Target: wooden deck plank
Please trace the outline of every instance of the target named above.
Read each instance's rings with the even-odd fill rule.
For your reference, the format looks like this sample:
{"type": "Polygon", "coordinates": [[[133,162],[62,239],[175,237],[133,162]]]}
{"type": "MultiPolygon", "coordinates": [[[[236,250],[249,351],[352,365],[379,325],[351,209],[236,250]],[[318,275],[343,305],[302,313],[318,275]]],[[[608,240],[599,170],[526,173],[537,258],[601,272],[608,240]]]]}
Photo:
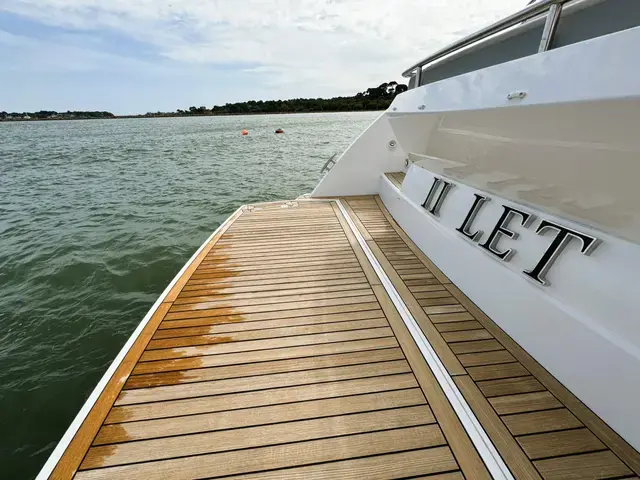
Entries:
{"type": "MultiPolygon", "coordinates": [[[[309,262],[340,260],[352,260],[354,256],[353,252],[346,250],[334,251],[314,253],[307,252],[303,253],[284,255],[274,255],[270,257],[263,257],[249,258],[245,257],[239,258],[222,258],[209,259],[203,261],[199,270],[201,272],[214,269],[238,266],[246,267],[251,266],[259,267],[267,263],[271,266],[281,266],[285,267],[291,264],[304,262],[306,265],[309,262]]],[[[259,270],[258,267],[253,270],[259,270]]]]}
{"type": "Polygon", "coordinates": [[[193,295],[201,295],[200,291],[221,294],[252,292],[298,288],[331,286],[344,284],[345,285],[356,283],[360,283],[367,278],[362,274],[356,271],[355,273],[342,274],[336,278],[333,276],[319,275],[315,277],[311,276],[307,276],[280,281],[278,279],[270,281],[262,280],[251,284],[239,285],[234,286],[232,282],[222,283],[215,283],[211,285],[191,284],[186,285],[181,294],[182,296],[193,295]]]}
{"type": "MultiPolygon", "coordinates": [[[[403,390],[316,400],[291,404],[271,405],[249,409],[176,417],[168,421],[164,419],[132,422],[103,426],[93,445],[102,445],[137,440],[172,436],[211,431],[223,430],[262,425],[364,412],[422,405],[426,403],[423,395],[420,389],[403,390]]],[[[425,423],[435,423],[434,417],[425,411],[425,423]]]]}
{"type": "Polygon", "coordinates": [[[289,347],[327,343],[334,343],[388,337],[393,337],[393,332],[387,326],[373,329],[294,336],[276,339],[250,340],[238,342],[222,343],[192,347],[188,347],[153,350],[146,350],[140,358],[140,362],[173,359],[180,359],[191,356],[201,356],[216,355],[272,349],[281,349],[289,347]]]}
{"type": "Polygon", "coordinates": [[[424,331],[425,335],[436,351],[448,370],[453,375],[466,373],[463,366],[446,345],[446,340],[431,323],[418,302],[411,294],[406,285],[403,284],[400,278],[392,269],[384,255],[376,244],[372,242],[369,246],[380,264],[384,269],[396,289],[404,299],[408,309],[424,331]]]}
{"type": "Polygon", "coordinates": [[[347,198],[343,198],[344,201],[342,203],[343,206],[347,211],[352,220],[356,225],[360,231],[361,234],[366,241],[372,240],[370,233],[366,229],[362,223],[361,223],[359,218],[355,215],[351,206],[347,198]]]}
{"type": "Polygon", "coordinates": [[[530,393],[545,390],[544,386],[532,376],[527,376],[521,377],[483,381],[476,383],[486,398],[497,396],[501,396],[522,393],[530,393]]]}
{"type": "Polygon", "coordinates": [[[515,361],[515,359],[507,350],[496,350],[498,351],[493,351],[477,353],[467,353],[458,355],[458,358],[465,367],[498,364],[509,363],[515,361]]]}
{"type": "Polygon", "coordinates": [[[350,297],[340,297],[302,301],[294,301],[282,303],[212,308],[201,308],[181,309],[167,313],[165,320],[207,317],[250,314],[255,313],[280,312],[284,310],[295,310],[315,308],[331,306],[341,306],[364,303],[370,303],[375,301],[375,295],[366,294],[350,297]]]}
{"type": "Polygon", "coordinates": [[[149,350],[184,347],[189,346],[213,344],[254,340],[323,333],[357,330],[386,327],[388,322],[383,318],[375,319],[337,322],[308,325],[233,332],[228,332],[223,335],[215,334],[203,334],[151,340],[147,348],[149,350]]]}
{"type": "Polygon", "coordinates": [[[316,232],[312,229],[306,234],[291,235],[295,240],[291,240],[289,243],[281,241],[284,234],[276,234],[268,236],[258,234],[253,236],[241,235],[228,235],[218,243],[222,247],[233,244],[241,244],[246,247],[271,246],[283,248],[288,244],[294,244],[299,245],[308,244],[310,245],[320,243],[324,241],[344,242],[346,238],[343,232],[316,232]]]}
{"type": "Polygon", "coordinates": [[[244,352],[191,357],[149,362],[139,362],[134,369],[132,374],[138,374],[185,370],[189,369],[251,363],[256,362],[289,359],[340,353],[364,351],[390,348],[399,346],[396,339],[391,337],[369,339],[321,344],[305,345],[294,347],[263,350],[255,350],[244,352]]]}
{"type": "Polygon", "coordinates": [[[441,334],[447,342],[460,342],[480,340],[494,338],[491,334],[484,329],[480,329],[476,330],[471,330],[459,332],[448,332],[441,334]]]}
{"type": "MultiPolygon", "coordinates": [[[[246,266],[234,264],[220,266],[223,271],[222,274],[229,272],[234,272],[251,271],[252,273],[271,272],[284,273],[292,271],[305,271],[310,267],[316,266],[345,265],[350,265],[357,264],[357,259],[350,255],[349,258],[325,259],[313,260],[307,261],[303,260],[291,262],[284,262],[280,263],[276,262],[262,262],[258,265],[251,264],[246,266]]],[[[219,272],[220,268],[207,268],[205,267],[194,273],[194,278],[209,275],[214,272],[219,272]]]]}
{"type": "MultiPolygon", "coordinates": [[[[301,242],[322,241],[322,239],[333,240],[340,240],[344,238],[344,232],[341,231],[340,226],[333,228],[326,228],[311,226],[303,229],[283,230],[273,230],[269,233],[259,232],[228,233],[221,242],[221,246],[227,245],[232,242],[236,243],[240,242],[255,245],[271,242],[278,245],[278,239],[285,235],[289,235],[293,237],[299,238],[301,242]]],[[[275,249],[276,252],[281,251],[282,247],[275,249]]]]}
{"type": "Polygon", "coordinates": [[[471,321],[467,321],[451,322],[441,323],[436,325],[436,329],[441,333],[446,332],[457,331],[474,330],[483,327],[477,321],[473,320],[471,321]]]}
{"type": "Polygon", "coordinates": [[[362,268],[368,280],[371,285],[379,285],[380,281],[372,266],[366,257],[355,236],[352,232],[341,211],[335,204],[332,204],[335,214],[339,220],[345,232],[345,234],[356,256],[361,268],[362,268]]]}
{"type": "Polygon", "coordinates": [[[297,250],[293,250],[287,247],[284,252],[276,253],[271,249],[262,252],[257,251],[233,253],[229,252],[219,252],[214,250],[203,260],[202,265],[210,266],[228,262],[241,262],[245,264],[258,261],[281,260],[287,260],[305,258],[324,258],[339,257],[354,254],[348,246],[326,246],[324,247],[313,247],[297,250]]]}
{"type": "Polygon", "coordinates": [[[452,351],[456,354],[474,353],[492,351],[505,349],[500,343],[493,339],[488,340],[482,340],[466,342],[453,343],[449,345],[452,351]]]}
{"type": "MultiPolygon", "coordinates": [[[[343,415],[331,417],[220,431],[194,434],[185,436],[170,437],[103,446],[90,447],[80,469],[87,469],[195,455],[288,443],[398,428],[423,425],[432,417],[428,406],[415,406],[396,409],[343,415]]],[[[438,427],[433,425],[434,437],[434,446],[445,443],[438,427]]]]}
{"type": "Polygon", "coordinates": [[[349,251],[349,247],[345,239],[337,242],[324,242],[320,245],[311,245],[295,243],[282,245],[283,251],[279,253],[274,253],[273,247],[261,247],[263,248],[235,246],[214,247],[205,258],[205,261],[212,260],[219,258],[244,258],[269,257],[269,255],[284,256],[302,253],[323,253],[337,251],[349,251]]]}
{"type": "Polygon", "coordinates": [[[208,325],[218,325],[232,323],[262,321],[280,319],[286,319],[302,317],[317,317],[327,315],[379,310],[379,304],[376,302],[365,302],[363,303],[354,303],[324,306],[314,306],[307,308],[302,308],[280,311],[275,311],[248,313],[228,313],[225,315],[197,315],[189,317],[176,319],[166,318],[161,324],[159,328],[164,329],[190,327],[208,325]]]}
{"type": "Polygon", "coordinates": [[[425,266],[437,279],[439,283],[446,284],[450,283],[449,279],[442,272],[419,248],[397,224],[385,207],[379,196],[375,196],[375,200],[376,204],[386,220],[388,221],[402,240],[412,251],[425,266]]]}
{"type": "Polygon", "coordinates": [[[357,276],[338,280],[330,280],[311,282],[292,282],[280,284],[255,285],[247,287],[202,287],[198,289],[185,290],[179,295],[178,300],[185,301],[189,298],[198,297],[241,298],[258,298],[263,296],[276,295],[286,295],[300,293],[317,293],[329,291],[335,291],[341,289],[352,289],[363,288],[368,285],[364,276],[357,276]]]}
{"type": "Polygon", "coordinates": [[[578,428],[578,429],[522,436],[517,438],[518,442],[524,450],[527,455],[533,460],[602,450],[606,450],[606,446],[601,442],[587,428],[578,428]]]}
{"type": "Polygon", "coordinates": [[[315,315],[308,315],[306,316],[277,318],[268,320],[244,320],[240,322],[219,323],[215,322],[209,325],[204,325],[189,327],[177,327],[173,325],[175,322],[162,323],[154,336],[154,339],[169,338],[184,336],[207,334],[216,334],[245,331],[318,324],[343,322],[348,321],[384,318],[382,311],[377,309],[359,311],[334,313],[315,315]]]}
{"type": "Polygon", "coordinates": [[[369,310],[343,313],[275,319],[271,320],[255,321],[250,321],[235,323],[223,323],[204,326],[171,328],[173,327],[160,324],[164,327],[158,330],[154,336],[153,339],[174,338],[183,336],[204,335],[209,335],[257,330],[267,330],[290,327],[313,325],[317,325],[365,320],[382,319],[385,317],[380,309],[369,310]]]}
{"type": "MultiPolygon", "coordinates": [[[[217,246],[211,250],[209,256],[222,255],[237,255],[250,254],[263,255],[267,252],[274,252],[274,245],[288,252],[309,251],[313,251],[320,244],[313,239],[309,240],[293,239],[289,240],[285,237],[278,242],[266,242],[262,245],[250,245],[242,243],[233,243],[217,246]]],[[[348,241],[346,237],[340,237],[336,238],[327,238],[321,244],[321,249],[344,249],[349,247],[348,241]]]]}
{"type": "MultiPolygon", "coordinates": [[[[415,299],[419,299],[436,298],[443,298],[450,297],[449,292],[445,290],[443,286],[438,286],[438,288],[434,288],[428,291],[417,292],[412,292],[415,299]]],[[[418,268],[425,268],[421,265],[419,265],[418,268]]],[[[399,268],[396,267],[396,270],[399,271],[399,268]]]]}
{"type": "MultiPolygon", "coordinates": [[[[202,263],[199,272],[205,272],[220,269],[228,269],[231,267],[259,267],[267,263],[271,267],[286,267],[295,264],[314,262],[339,260],[348,261],[354,258],[353,252],[345,251],[338,252],[325,252],[322,254],[302,254],[272,257],[244,258],[220,258],[208,260],[202,263]]],[[[260,270],[258,268],[251,270],[260,270]]]]}
{"type": "Polygon", "coordinates": [[[412,480],[464,480],[464,475],[458,471],[459,472],[438,473],[431,475],[420,476],[412,477],[411,476],[412,480]]]}
{"type": "Polygon", "coordinates": [[[195,382],[218,380],[276,373],[281,373],[351,365],[368,364],[405,359],[400,348],[389,348],[388,349],[372,350],[362,352],[344,353],[311,357],[272,361],[262,361],[254,363],[206,368],[198,368],[180,371],[130,376],[125,385],[126,390],[130,389],[195,382]]]}
{"type": "Polygon", "coordinates": [[[575,428],[582,426],[581,422],[566,408],[560,408],[560,409],[532,412],[520,414],[506,415],[501,418],[513,435],[518,435],[548,432],[559,430],[575,428]]]}
{"type": "Polygon", "coordinates": [[[383,174],[396,186],[396,188],[400,189],[402,185],[402,181],[397,176],[396,172],[391,172],[383,174]]]}
{"type": "Polygon", "coordinates": [[[450,284],[445,287],[473,314],[475,318],[483,324],[501,343],[508,350],[557,398],[572,411],[572,413],[632,469],[636,474],[640,474],[640,453],[632,447],[591,410],[566,388],[519,345],[501,329],[454,285],[450,284]]]}
{"type": "Polygon", "coordinates": [[[610,451],[568,456],[536,461],[535,464],[545,479],[546,480],[554,480],[558,479],[567,480],[597,480],[611,478],[618,478],[627,475],[631,475],[632,471],[626,466],[610,451]]]}
{"type": "Polygon", "coordinates": [[[356,459],[339,462],[334,462],[322,465],[296,468],[280,472],[270,472],[262,474],[245,475],[228,477],[234,479],[260,479],[264,480],[273,479],[317,479],[336,478],[356,480],[362,478],[373,480],[379,480],[391,478],[404,478],[418,474],[435,473],[456,468],[455,463],[448,448],[443,447],[432,449],[356,459]]]}
{"type": "MultiPolygon", "coordinates": [[[[411,474],[425,474],[439,470],[456,470],[455,461],[447,449],[418,450],[430,446],[433,430],[429,425],[386,431],[257,448],[246,451],[233,451],[124,466],[82,471],[77,476],[77,480],[112,480],[127,479],[164,480],[168,479],[184,480],[202,477],[212,478],[250,472],[276,472],[282,476],[293,470],[287,467],[315,465],[322,470],[343,460],[352,458],[377,459],[384,468],[398,469],[403,468],[415,469],[403,472],[411,474]],[[383,454],[408,451],[403,457],[389,457],[383,454]]],[[[342,478],[354,471],[362,478],[371,478],[378,470],[376,465],[361,465],[343,464],[326,471],[329,477],[342,478]],[[368,466],[368,471],[362,470],[368,466]]],[[[311,478],[313,471],[292,472],[302,478],[311,478]]],[[[391,478],[387,475],[379,478],[391,478]]]]}
{"type": "MultiPolygon", "coordinates": [[[[453,313],[431,314],[429,317],[434,324],[442,323],[459,322],[464,322],[472,320],[476,320],[468,312],[464,311],[465,312],[453,313]]],[[[428,285],[413,287],[409,289],[413,292],[422,290],[414,290],[419,288],[423,288],[444,287],[438,283],[437,285],[428,285]]]]}
{"type": "Polygon", "coordinates": [[[501,421],[488,401],[484,398],[471,378],[465,375],[453,378],[457,386],[458,386],[481,423],[492,441],[496,446],[511,471],[518,480],[523,479],[540,479],[541,477],[537,471],[508,430],[501,421]]]}
{"type": "Polygon", "coordinates": [[[451,405],[446,399],[444,393],[424,359],[416,344],[411,339],[411,335],[384,289],[380,286],[373,286],[374,290],[387,317],[395,335],[398,339],[420,385],[455,455],[457,460],[466,476],[476,479],[489,479],[490,475],[472,443],[459,421],[451,405]]]}
{"type": "Polygon", "coordinates": [[[192,283],[206,283],[214,281],[223,282],[221,280],[238,282],[261,279],[282,278],[291,278],[299,276],[330,274],[327,272],[340,273],[346,273],[361,272],[361,270],[355,262],[342,262],[339,264],[327,264],[323,263],[318,265],[304,267],[282,268],[268,270],[264,270],[257,272],[250,270],[245,270],[229,271],[225,269],[220,269],[214,273],[209,272],[203,273],[194,273],[191,278],[192,283]]]}
{"type": "Polygon", "coordinates": [[[470,376],[476,381],[487,380],[491,380],[503,378],[507,378],[530,375],[529,373],[520,363],[514,362],[515,363],[492,365],[475,367],[471,367],[467,369],[470,376]]]}
{"type": "Polygon", "coordinates": [[[201,279],[196,279],[192,278],[188,283],[186,287],[208,284],[213,284],[217,286],[223,285],[236,286],[246,286],[255,284],[260,285],[272,283],[285,283],[295,281],[312,281],[318,279],[326,279],[331,278],[335,279],[346,278],[350,278],[364,274],[359,266],[340,266],[342,267],[319,268],[309,269],[305,271],[282,273],[261,274],[257,275],[235,273],[231,274],[229,271],[226,275],[212,276],[210,275],[201,279]]]}
{"type": "Polygon", "coordinates": [[[363,365],[332,367],[303,371],[270,374],[199,382],[166,386],[162,386],[122,391],[115,403],[116,406],[152,402],[156,402],[248,391],[262,390],[290,386],[302,385],[358,378],[363,378],[406,373],[410,374],[411,370],[405,360],[395,360],[397,361],[382,362],[363,365]]]}
{"type": "Polygon", "coordinates": [[[264,305],[272,303],[301,302],[309,300],[332,298],[338,298],[367,295],[371,295],[371,290],[368,284],[358,284],[354,287],[346,286],[342,288],[323,288],[316,292],[293,291],[282,294],[249,294],[227,295],[222,296],[214,295],[191,297],[176,300],[173,305],[172,311],[183,311],[189,309],[231,308],[237,306],[264,305]]]}
{"type": "Polygon", "coordinates": [[[521,413],[531,411],[543,410],[562,407],[562,405],[553,395],[546,391],[541,392],[529,393],[494,397],[488,400],[499,414],[504,414],[521,413]]]}
{"type": "Polygon", "coordinates": [[[412,374],[402,374],[392,376],[367,378],[272,389],[267,392],[248,392],[163,402],[152,404],[113,407],[104,423],[109,424],[160,418],[166,418],[222,411],[231,411],[269,405],[286,404],[326,398],[339,397],[396,390],[403,390],[418,387],[415,378],[412,374]]]}
{"type": "Polygon", "coordinates": [[[307,231],[309,227],[320,230],[339,230],[339,223],[335,220],[328,217],[317,219],[313,219],[290,221],[284,219],[277,221],[253,222],[233,225],[228,229],[228,233],[231,234],[250,232],[263,232],[269,234],[276,232],[289,232],[303,229],[307,231]]]}

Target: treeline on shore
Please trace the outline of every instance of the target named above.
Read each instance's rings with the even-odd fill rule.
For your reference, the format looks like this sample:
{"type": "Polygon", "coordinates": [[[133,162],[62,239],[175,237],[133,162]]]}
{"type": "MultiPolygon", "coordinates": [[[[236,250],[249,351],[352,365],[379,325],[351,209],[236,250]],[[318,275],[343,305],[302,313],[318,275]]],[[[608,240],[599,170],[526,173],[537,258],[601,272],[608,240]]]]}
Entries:
{"type": "Polygon", "coordinates": [[[336,97],[328,99],[316,98],[299,98],[287,100],[252,101],[232,103],[228,103],[223,106],[214,106],[210,109],[204,106],[197,107],[192,106],[185,110],[178,109],[177,114],[182,115],[222,115],[245,114],[288,113],[329,112],[383,110],[387,109],[396,95],[407,90],[406,85],[392,81],[356,94],[350,97],[336,97]]]}
{"type": "Polygon", "coordinates": [[[60,112],[54,111],[43,110],[35,112],[10,112],[2,111],[0,113],[0,121],[23,120],[59,120],[82,119],[116,118],[113,113],[105,111],[74,111],[60,112]]]}
{"type": "Polygon", "coordinates": [[[210,109],[205,106],[196,107],[192,106],[187,109],[179,109],[175,112],[151,112],[141,115],[118,116],[106,111],[74,111],[60,112],[43,110],[36,112],[8,112],[0,111],[0,121],[39,120],[103,119],[118,118],[133,118],[187,116],[238,115],[247,114],[296,113],[360,111],[371,111],[387,109],[395,96],[407,90],[406,85],[392,81],[366,90],[350,97],[336,97],[328,99],[318,98],[301,98],[285,100],[252,101],[232,103],[228,103],[222,106],[214,106],[210,109]]]}

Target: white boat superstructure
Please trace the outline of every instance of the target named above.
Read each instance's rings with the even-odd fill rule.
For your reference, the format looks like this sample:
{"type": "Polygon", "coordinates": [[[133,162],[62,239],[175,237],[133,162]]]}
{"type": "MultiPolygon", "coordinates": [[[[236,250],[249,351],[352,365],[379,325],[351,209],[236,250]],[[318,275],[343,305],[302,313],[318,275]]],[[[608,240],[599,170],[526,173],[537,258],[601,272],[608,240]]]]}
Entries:
{"type": "Polygon", "coordinates": [[[633,0],[544,0],[427,58],[405,71],[411,85],[336,161],[309,198],[242,206],[212,234],[162,294],[97,386],[40,473],[39,479],[289,478],[570,479],[631,479],[640,477],[640,349],[639,296],[635,272],[640,269],[640,199],[636,189],[640,141],[635,133],[640,92],[637,70],[640,29],[640,2],[633,0]]]}
{"type": "MultiPolygon", "coordinates": [[[[637,133],[640,92],[637,46],[640,42],[638,26],[419,86],[399,95],[385,113],[349,148],[315,190],[313,196],[379,194],[395,219],[428,256],[484,311],[564,384],[638,449],[640,445],[640,417],[638,408],[640,364],[640,328],[637,272],[640,268],[640,196],[636,181],[640,178],[640,138],[637,133]],[[407,176],[399,189],[383,173],[405,171],[407,176]]],[[[618,10],[623,2],[583,2],[582,8],[609,5],[618,10]]],[[[531,7],[560,6],[562,2],[545,2],[531,7]]]]}

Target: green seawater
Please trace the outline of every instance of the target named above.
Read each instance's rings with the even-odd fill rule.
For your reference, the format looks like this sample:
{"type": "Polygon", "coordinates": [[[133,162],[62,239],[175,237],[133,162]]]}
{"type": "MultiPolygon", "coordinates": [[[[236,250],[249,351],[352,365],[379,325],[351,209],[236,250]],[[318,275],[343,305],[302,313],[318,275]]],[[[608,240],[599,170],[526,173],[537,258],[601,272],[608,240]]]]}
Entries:
{"type": "Polygon", "coordinates": [[[319,169],[332,154],[342,151],[379,113],[357,113],[0,123],[0,478],[25,479],[34,477],[124,343],[164,288],[212,231],[241,204],[294,198],[312,190],[321,177],[319,169]],[[274,135],[275,128],[285,129],[285,135],[274,135]],[[244,128],[250,131],[246,138],[239,135],[244,128]]]}

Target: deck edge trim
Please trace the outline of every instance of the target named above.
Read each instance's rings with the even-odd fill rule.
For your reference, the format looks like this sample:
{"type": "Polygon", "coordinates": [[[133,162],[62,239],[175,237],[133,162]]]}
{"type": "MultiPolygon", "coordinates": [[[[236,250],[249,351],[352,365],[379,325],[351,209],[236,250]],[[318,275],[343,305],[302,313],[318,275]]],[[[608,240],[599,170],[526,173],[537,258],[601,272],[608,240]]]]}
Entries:
{"type": "Polygon", "coordinates": [[[54,449],[34,480],[47,480],[53,472],[62,457],[114,374],[148,323],[177,283],[199,255],[221,230],[234,221],[236,217],[246,206],[242,205],[230,215],[218,227],[202,244],[185,264],[168,285],[138,325],[91,393],[54,449]]]}
{"type": "Polygon", "coordinates": [[[466,431],[492,476],[497,479],[504,479],[513,480],[514,478],[495,446],[467,403],[458,388],[428,341],[422,332],[402,299],[354,223],[348,212],[340,200],[336,198],[336,203],[381,282],[410,332],[422,354],[448,399],[466,431]]]}

